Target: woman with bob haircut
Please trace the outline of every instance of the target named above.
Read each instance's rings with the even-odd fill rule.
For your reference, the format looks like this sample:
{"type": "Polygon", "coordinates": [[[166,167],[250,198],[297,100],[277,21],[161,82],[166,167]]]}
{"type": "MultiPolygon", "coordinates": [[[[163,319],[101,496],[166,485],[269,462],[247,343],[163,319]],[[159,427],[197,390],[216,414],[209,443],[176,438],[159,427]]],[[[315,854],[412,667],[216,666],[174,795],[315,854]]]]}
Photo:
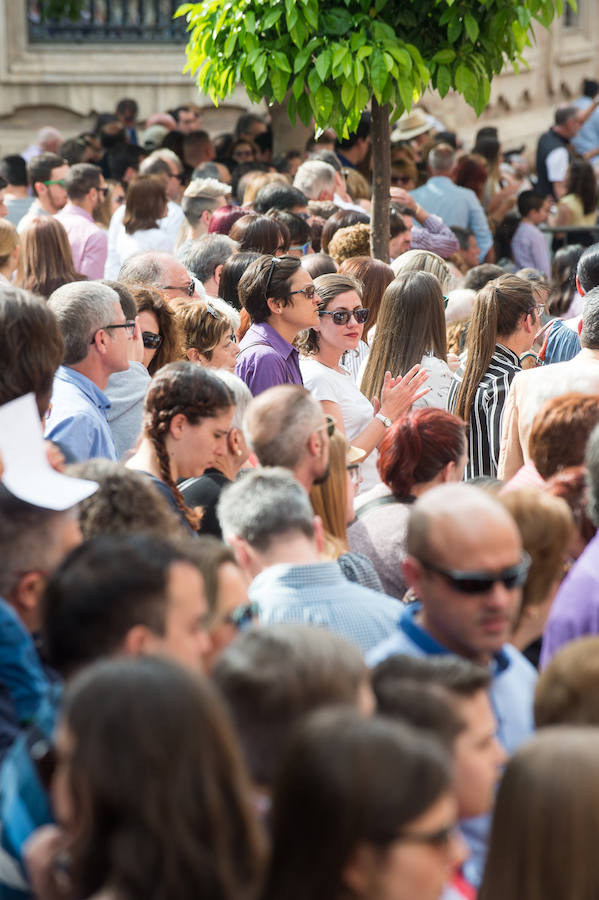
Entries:
{"type": "Polygon", "coordinates": [[[447,362],[447,346],[445,312],[442,292],[437,278],[429,272],[420,271],[408,272],[399,275],[387,288],[383,296],[378,317],[378,327],[372,340],[369,357],[363,366],[360,388],[366,397],[378,396],[382,388],[386,372],[391,371],[403,376],[415,365],[419,364],[430,375],[427,384],[430,392],[415,403],[420,406],[433,406],[446,409],[452,378],[452,374],[447,362]]]}
{"type": "Polygon", "coordinates": [[[120,265],[133,254],[150,250],[172,252],[172,242],[166,232],[160,229],[158,223],[168,212],[165,179],[159,175],[142,175],[136,177],[129,186],[127,193],[125,211],[116,242],[116,251],[120,265]]]}
{"type": "Polygon", "coordinates": [[[324,531],[324,541],[323,558],[337,561],[346,578],[375,590],[383,591],[381,581],[369,559],[362,554],[350,553],[347,538],[347,527],[354,519],[354,500],[361,481],[360,463],[364,456],[364,451],[348,445],[343,436],[335,429],[329,439],[329,472],[326,480],[314,484],[309,493],[310,499],[315,515],[320,517],[324,531]]]}
{"type": "Polygon", "coordinates": [[[402,378],[386,372],[380,394],[371,403],[359,390],[348,370],[340,363],[345,352],[356,350],[370,312],[362,304],[362,288],[359,282],[350,276],[337,274],[319,276],[314,283],[319,300],[318,305],[319,324],[301,333],[295,342],[301,354],[300,365],[304,385],[321,404],[325,413],[333,418],[337,427],[351,444],[365,451],[367,457],[363,465],[364,485],[368,489],[378,482],[375,459],[373,452],[392,423],[406,413],[414,402],[427,392],[421,390],[428,374],[418,372],[419,366],[415,366],[402,378]]]}
{"type": "Polygon", "coordinates": [[[242,276],[250,264],[259,258],[259,253],[252,251],[234,253],[227,259],[222,268],[219,282],[218,293],[219,297],[233,307],[238,311],[242,309],[238,291],[239,282],[242,276]]]}
{"type": "Polygon", "coordinates": [[[358,497],[355,506],[357,519],[348,529],[348,540],[351,551],[366,555],[372,562],[388,595],[402,599],[407,589],[402,576],[401,563],[406,556],[407,527],[412,505],[416,498],[438,484],[461,480],[467,456],[466,431],[464,421],[445,411],[432,407],[425,409],[416,409],[400,419],[390,428],[379,446],[378,469],[382,483],[358,497]]]}
{"type": "Polygon", "coordinates": [[[508,763],[498,790],[485,870],[477,900],[542,900],[594,900],[599,894],[599,870],[596,859],[596,835],[599,829],[599,732],[598,728],[558,726],[543,728],[514,755],[508,763]]]}
{"type": "Polygon", "coordinates": [[[65,284],[76,281],[87,280],[85,276],[75,271],[71,248],[64,226],[52,216],[41,216],[31,220],[20,236],[22,273],[18,282],[20,286],[47,299],[56,290],[65,284]]]}
{"type": "Polygon", "coordinates": [[[190,302],[182,298],[171,302],[182,336],[182,356],[191,362],[200,364],[207,368],[223,369],[234,373],[237,355],[239,351],[229,317],[220,312],[207,300],[190,302]]]}
{"type": "Polygon", "coordinates": [[[330,709],[317,712],[302,722],[289,743],[274,786],[272,817],[272,853],[263,900],[313,900],[319,898],[338,900],[438,900],[445,885],[464,858],[464,845],[456,830],[457,804],[451,788],[450,764],[445,749],[431,736],[386,718],[364,718],[349,709],[330,709]]]}
{"type": "Polygon", "coordinates": [[[165,366],[158,371],[150,383],[144,403],[143,433],[137,450],[127,463],[127,467],[145,472],[179,514],[190,530],[196,531],[200,525],[201,514],[187,507],[177,484],[180,479],[198,477],[220,456],[226,452],[226,443],[234,410],[232,395],[220,378],[201,367],[188,362],[177,362],[165,366]]]}
{"type": "Polygon", "coordinates": [[[477,293],[467,337],[467,357],[455,374],[449,397],[449,409],[469,424],[469,458],[466,470],[466,479],[482,476],[496,477],[498,469],[504,408],[512,380],[521,369],[520,357],[531,348],[535,335],[539,328],[544,307],[535,301],[532,283],[514,275],[503,275],[489,283],[477,293]]]}
{"type": "Polygon", "coordinates": [[[229,232],[229,237],[238,242],[240,252],[250,251],[275,256],[280,256],[285,254],[289,248],[290,242],[289,230],[285,224],[272,218],[251,213],[235,221],[229,232]]]}
{"type": "Polygon", "coordinates": [[[68,862],[62,875],[63,897],[84,898],[101,895],[106,900],[146,900],[150,897],[170,897],[185,900],[207,897],[222,900],[254,900],[259,896],[265,853],[264,839],[251,806],[249,780],[229,718],[210,683],[163,657],[143,657],[103,660],[88,667],[69,684],[56,737],[57,765],[52,784],[53,809],[61,831],[56,848],[68,862]]]}
{"type": "Polygon", "coordinates": [[[180,357],[180,336],[178,324],[172,308],[161,291],[148,285],[126,284],[135,301],[141,329],[144,348],[143,364],[151,375],[168,363],[177,361],[180,357]]]}

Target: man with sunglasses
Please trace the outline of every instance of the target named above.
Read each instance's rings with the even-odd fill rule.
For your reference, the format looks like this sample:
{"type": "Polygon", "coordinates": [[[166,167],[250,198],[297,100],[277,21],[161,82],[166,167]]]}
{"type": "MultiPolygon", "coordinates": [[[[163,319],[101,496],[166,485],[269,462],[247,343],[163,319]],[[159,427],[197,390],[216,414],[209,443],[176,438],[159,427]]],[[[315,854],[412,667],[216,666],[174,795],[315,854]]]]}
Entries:
{"type": "Polygon", "coordinates": [[[55,314],[65,342],[65,355],[54,379],[49,415],[46,424],[45,436],[59,445],[69,462],[101,457],[118,461],[117,450],[107,419],[110,402],[105,392],[110,374],[129,369],[129,343],[135,331],[135,320],[127,321],[120,305],[118,293],[100,282],[73,282],[61,287],[49,297],[48,306],[55,314]]]}
{"type": "MultiPolygon", "coordinates": [[[[440,485],[426,492],[414,504],[408,527],[407,557],[403,565],[404,576],[418,602],[408,605],[400,619],[395,633],[368,654],[368,661],[372,666],[396,653],[418,656],[453,654],[488,667],[491,675],[491,699],[498,722],[498,739],[509,753],[513,752],[533,731],[533,700],[537,671],[509,642],[521,601],[521,588],[526,580],[530,560],[524,552],[516,525],[506,510],[489,494],[469,484],[440,485]]],[[[476,885],[482,875],[489,825],[488,816],[465,821],[463,828],[473,854],[466,867],[469,880],[476,885]]]]}
{"type": "Polygon", "coordinates": [[[96,224],[93,217],[103,204],[108,190],[101,171],[98,167],[89,163],[77,163],[70,168],[65,179],[65,186],[69,203],[55,216],[66,230],[73,256],[74,270],[91,279],[103,279],[108,247],[107,233],[96,224]]]}
{"type": "Polygon", "coordinates": [[[239,283],[239,296],[250,317],[251,325],[240,343],[240,352],[237,358],[236,373],[248,386],[255,396],[270,387],[281,384],[303,384],[299,366],[299,354],[293,343],[299,332],[318,324],[318,298],[311,276],[303,269],[299,258],[290,256],[274,257],[263,255],[249,265],[239,283]]]}
{"type": "Polygon", "coordinates": [[[29,210],[21,219],[17,227],[17,231],[21,234],[34,218],[42,216],[55,215],[64,207],[67,201],[67,196],[65,188],[65,180],[69,167],[65,159],[53,152],[45,152],[31,158],[27,166],[27,177],[35,198],[29,210]]]}

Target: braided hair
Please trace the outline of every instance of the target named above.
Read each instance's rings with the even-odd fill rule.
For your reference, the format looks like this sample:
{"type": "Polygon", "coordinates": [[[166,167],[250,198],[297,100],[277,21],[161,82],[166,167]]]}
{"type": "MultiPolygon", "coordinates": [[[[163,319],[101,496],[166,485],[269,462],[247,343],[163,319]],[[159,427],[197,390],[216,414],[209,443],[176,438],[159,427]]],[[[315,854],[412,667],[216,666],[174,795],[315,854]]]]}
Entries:
{"type": "Polygon", "coordinates": [[[172,419],[179,414],[183,414],[191,425],[195,425],[205,418],[214,417],[230,408],[234,403],[231,392],[220,378],[206,369],[188,362],[175,362],[162,367],[153,378],[145,398],[144,409],[144,433],[151,442],[159,465],[161,480],[171,489],[178,507],[192,529],[197,530],[201,520],[201,512],[188,508],[172,476],[166,441],[172,419]]]}

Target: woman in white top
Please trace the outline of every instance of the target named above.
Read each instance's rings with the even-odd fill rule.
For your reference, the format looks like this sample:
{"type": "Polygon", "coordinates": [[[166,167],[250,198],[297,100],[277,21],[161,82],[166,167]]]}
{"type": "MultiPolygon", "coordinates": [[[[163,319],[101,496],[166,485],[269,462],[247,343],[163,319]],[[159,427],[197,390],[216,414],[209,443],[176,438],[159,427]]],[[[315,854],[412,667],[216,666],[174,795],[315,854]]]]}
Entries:
{"type": "Polygon", "coordinates": [[[119,258],[119,265],[136,253],[151,250],[171,252],[172,243],[168,235],[158,227],[158,220],[165,217],[168,211],[166,189],[164,179],[157,175],[139,176],[131,182],[127,194],[125,212],[116,242],[116,252],[119,258]]]}
{"type": "Polygon", "coordinates": [[[422,389],[427,377],[416,365],[403,377],[393,377],[390,371],[385,374],[381,388],[372,404],[359,390],[350,374],[340,363],[343,353],[356,348],[362,336],[364,325],[368,317],[368,310],[362,307],[362,289],[358,280],[346,275],[332,274],[318,277],[314,282],[319,299],[319,325],[302,333],[296,343],[301,354],[300,367],[304,384],[321,403],[325,413],[333,417],[337,426],[352,444],[365,450],[368,455],[362,465],[365,491],[379,482],[374,451],[389,427],[409,409],[414,401],[428,393],[422,389]]]}
{"type": "Polygon", "coordinates": [[[430,392],[414,402],[415,406],[447,409],[449,391],[452,381],[452,374],[447,362],[447,347],[444,299],[438,279],[431,273],[423,271],[408,271],[398,276],[389,286],[384,293],[378,318],[377,330],[372,341],[369,357],[363,368],[360,385],[363,393],[367,398],[379,395],[388,369],[404,376],[417,363],[430,374],[427,384],[430,392]]]}

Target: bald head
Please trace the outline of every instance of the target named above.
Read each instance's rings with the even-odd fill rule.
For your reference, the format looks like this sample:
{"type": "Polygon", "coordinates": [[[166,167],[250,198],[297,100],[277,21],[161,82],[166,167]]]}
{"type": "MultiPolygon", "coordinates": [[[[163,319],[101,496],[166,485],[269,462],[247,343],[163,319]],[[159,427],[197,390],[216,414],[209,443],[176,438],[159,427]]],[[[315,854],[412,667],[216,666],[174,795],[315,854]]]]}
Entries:
{"type": "Polygon", "coordinates": [[[262,466],[282,466],[289,469],[295,469],[300,464],[307,451],[307,445],[310,435],[326,421],[320,405],[305,388],[293,385],[281,385],[266,390],[252,400],[248,408],[244,422],[244,432],[252,449],[256,454],[262,466]]]}

